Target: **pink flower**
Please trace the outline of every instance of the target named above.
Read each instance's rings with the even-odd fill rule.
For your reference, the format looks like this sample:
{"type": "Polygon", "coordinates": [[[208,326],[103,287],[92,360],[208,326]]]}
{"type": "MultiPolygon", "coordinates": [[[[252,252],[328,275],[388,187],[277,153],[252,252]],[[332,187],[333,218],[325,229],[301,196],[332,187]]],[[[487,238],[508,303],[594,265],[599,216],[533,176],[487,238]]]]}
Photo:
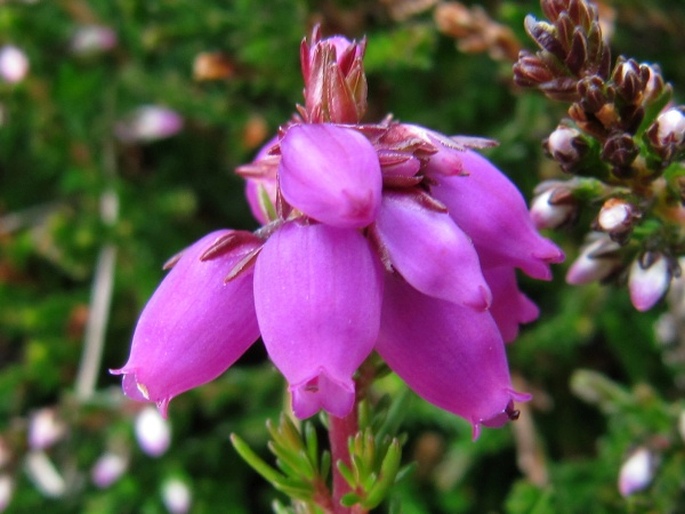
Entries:
{"type": "MultiPolygon", "coordinates": [[[[348,414],[355,404],[354,372],[376,350],[410,387],[427,400],[472,422],[475,437],[482,426],[498,426],[518,415],[513,401],[525,401],[529,396],[513,391],[503,342],[515,339],[520,324],[535,320],[539,310],[516,286],[515,267],[536,278],[550,278],[549,265],[564,258],[560,250],[536,232],[520,192],[490,162],[466,147],[483,145],[483,139],[446,137],[423,128],[387,120],[379,124],[312,123],[328,103],[312,90],[302,114],[308,123],[295,120],[283,126],[252,163],[240,167],[238,173],[249,180],[246,193],[255,217],[265,225],[254,233],[226,230],[211,233],[184,251],[144,309],[134,335],[131,356],[122,369],[124,392],[134,399],[156,402],[164,412],[172,397],[215,378],[226,369],[261,335],[271,360],[288,381],[294,413],[303,419],[323,410],[339,418],[348,414]]],[[[318,52],[328,55],[331,73],[349,78],[362,54],[360,47],[335,38],[303,46],[303,70],[310,86],[321,78],[324,84],[332,77],[309,77],[318,70],[318,52]]]]}

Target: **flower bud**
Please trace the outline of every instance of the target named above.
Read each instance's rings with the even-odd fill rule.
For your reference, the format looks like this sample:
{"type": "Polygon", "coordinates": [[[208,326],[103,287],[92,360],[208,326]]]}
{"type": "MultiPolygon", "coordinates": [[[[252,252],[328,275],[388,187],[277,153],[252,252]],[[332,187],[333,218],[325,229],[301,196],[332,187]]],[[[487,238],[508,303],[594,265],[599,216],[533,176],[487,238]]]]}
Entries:
{"type": "Polygon", "coordinates": [[[192,498],[190,489],[186,483],[175,477],[164,482],[161,493],[163,502],[170,514],[186,514],[190,510],[192,498]]]}
{"type": "Polygon", "coordinates": [[[661,298],[665,293],[668,288],[671,277],[668,261],[661,253],[648,253],[639,258],[634,260],[630,269],[628,283],[631,301],[634,307],[640,311],[646,311],[653,307],[661,298]]]}
{"type": "Polygon", "coordinates": [[[681,144],[685,136],[685,116],[681,109],[670,109],[658,116],[656,123],[658,127],[657,132],[658,141],[661,145],[674,144],[681,144]]]}
{"type": "Polygon", "coordinates": [[[613,238],[623,235],[631,229],[635,218],[639,216],[632,204],[620,198],[609,198],[603,205],[597,217],[596,224],[599,229],[609,234],[613,238]]]}
{"type": "Polygon", "coordinates": [[[570,171],[574,165],[578,163],[585,153],[588,147],[587,143],[578,130],[564,125],[559,125],[543,143],[544,148],[554,159],[560,163],[564,171],[570,171]]]}
{"type": "Polygon", "coordinates": [[[646,138],[652,148],[664,161],[669,162],[680,152],[684,149],[685,135],[685,114],[682,107],[669,109],[660,114],[652,125],[646,130],[646,138]]]}
{"type": "Polygon", "coordinates": [[[57,411],[53,408],[44,408],[35,412],[32,416],[29,424],[28,443],[30,448],[34,450],[42,450],[48,448],[63,437],[66,431],[66,426],[62,421],[57,418],[57,411]]]}
{"type": "Polygon", "coordinates": [[[601,158],[611,164],[616,168],[626,168],[630,166],[639,153],[639,149],[630,135],[626,133],[618,133],[609,137],[602,148],[601,158]]]}
{"type": "Polygon", "coordinates": [[[567,283],[574,285],[580,285],[605,279],[621,266],[621,261],[616,252],[620,249],[620,245],[612,240],[606,235],[595,233],[592,241],[582,249],[581,253],[571,266],[568,271],[566,278],[567,283]]]}
{"type": "Polygon", "coordinates": [[[43,451],[30,451],[26,457],[25,462],[25,467],[27,474],[36,487],[45,497],[56,498],[63,496],[66,492],[67,488],[65,480],[48,457],[43,451]]]}
{"type": "Polygon", "coordinates": [[[84,25],[77,30],[72,37],[70,44],[71,49],[74,54],[81,55],[90,55],[105,52],[114,48],[117,43],[117,35],[110,27],[98,25],[84,25]]]}
{"type": "Polygon", "coordinates": [[[655,64],[641,64],[640,68],[645,70],[646,77],[646,81],[643,92],[643,103],[648,104],[661,97],[665,90],[665,83],[659,66],[655,64]]]}
{"type": "Polygon", "coordinates": [[[564,187],[553,186],[542,192],[533,199],[530,210],[530,215],[533,222],[537,229],[552,229],[560,227],[574,218],[577,210],[577,206],[571,190],[564,187]]]}
{"type": "Polygon", "coordinates": [[[0,79],[10,83],[17,83],[23,80],[29,69],[29,62],[24,52],[15,46],[11,45],[5,45],[0,50],[0,79]]]}
{"type": "Polygon", "coordinates": [[[141,106],[124,119],[116,124],[115,128],[115,132],[117,136],[121,141],[130,143],[135,142],[149,142],[171,137],[180,131],[183,125],[183,121],[179,114],[170,109],[153,105],[141,106]]]}
{"type": "Polygon", "coordinates": [[[621,495],[626,497],[643,490],[649,486],[654,476],[656,465],[655,458],[651,451],[644,447],[640,447],[631,454],[621,467],[618,482],[618,488],[621,495]]]}
{"type": "Polygon", "coordinates": [[[91,471],[91,481],[99,488],[104,489],[109,487],[117,481],[121,477],[128,467],[128,459],[124,456],[111,452],[106,452],[97,460],[91,471]]]}
{"type": "Polygon", "coordinates": [[[10,475],[6,474],[2,474],[0,477],[0,512],[4,512],[8,506],[12,498],[14,490],[14,482],[10,475]]]}
{"type": "Polygon", "coordinates": [[[155,457],[160,456],[166,452],[171,442],[171,430],[169,422],[163,418],[156,408],[152,406],[145,406],[138,414],[135,420],[135,434],[139,445],[144,452],[150,456],[155,457]]]}

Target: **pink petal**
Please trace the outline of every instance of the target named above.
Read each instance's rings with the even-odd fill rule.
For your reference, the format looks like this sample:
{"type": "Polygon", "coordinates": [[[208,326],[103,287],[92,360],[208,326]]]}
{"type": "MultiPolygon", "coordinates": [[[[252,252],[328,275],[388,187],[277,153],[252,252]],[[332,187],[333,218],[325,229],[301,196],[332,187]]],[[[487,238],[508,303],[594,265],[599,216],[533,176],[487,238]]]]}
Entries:
{"type": "Polygon", "coordinates": [[[669,268],[667,259],[660,254],[656,254],[654,262],[647,268],[643,268],[638,258],[634,260],[630,269],[628,283],[631,301],[634,307],[639,311],[643,312],[652,308],[663,296],[670,285],[671,275],[669,268]]]}
{"type": "Polygon", "coordinates": [[[393,267],[414,287],[425,294],[484,311],[489,306],[491,299],[490,290],[481,272],[478,256],[469,238],[457,227],[448,214],[428,209],[419,203],[410,195],[386,193],[383,197],[381,209],[375,225],[382,244],[387,251],[393,267]]]}
{"type": "Polygon", "coordinates": [[[207,235],[187,249],[162,282],[144,308],[134,333],[130,357],[125,367],[111,372],[124,375],[123,388],[126,395],[136,400],[156,402],[164,415],[170,400],[177,395],[214,379],[232,365],[259,336],[252,292],[252,274],[248,270],[227,284],[223,279],[232,268],[256,244],[250,244],[210,260],[201,261],[200,257],[218,238],[232,231],[222,230],[207,235]]]}
{"type": "Polygon", "coordinates": [[[338,417],[348,415],[354,403],[354,385],[352,375],[371,351],[378,334],[383,283],[381,266],[363,236],[355,230],[319,225],[302,225],[292,222],[286,224],[271,236],[257,259],[254,279],[256,311],[263,339],[270,357],[289,382],[295,414],[301,418],[309,417],[322,409],[338,417]]]}
{"type": "Polygon", "coordinates": [[[564,255],[553,243],[539,235],[532,223],[523,197],[513,184],[485,158],[469,150],[459,153],[467,176],[449,176],[435,175],[437,185],[430,190],[434,196],[448,207],[450,214],[460,228],[470,236],[478,250],[483,267],[510,266],[518,267],[532,277],[540,279],[551,279],[549,264],[562,262],[564,255]]]}
{"type": "Polygon", "coordinates": [[[375,219],[380,205],[382,184],[380,165],[375,149],[365,137],[355,130],[329,124],[307,124],[291,126],[281,142],[282,157],[279,169],[279,177],[282,194],[286,201],[309,217],[332,226],[347,228],[368,226],[375,219]]]}
{"type": "Polygon", "coordinates": [[[513,400],[524,401],[530,397],[513,391],[503,342],[496,324],[488,313],[482,313],[419,293],[398,277],[390,277],[386,280],[380,333],[376,349],[392,369],[420,396],[439,407],[463,417],[472,423],[476,437],[481,425],[498,426],[517,414],[513,410],[513,400]]]}
{"type": "Polygon", "coordinates": [[[533,302],[518,289],[514,267],[499,267],[497,268],[490,268],[483,271],[484,276],[492,291],[493,299],[489,311],[496,323],[505,342],[511,342],[518,336],[519,324],[533,322],[539,315],[539,309],[533,302]]]}

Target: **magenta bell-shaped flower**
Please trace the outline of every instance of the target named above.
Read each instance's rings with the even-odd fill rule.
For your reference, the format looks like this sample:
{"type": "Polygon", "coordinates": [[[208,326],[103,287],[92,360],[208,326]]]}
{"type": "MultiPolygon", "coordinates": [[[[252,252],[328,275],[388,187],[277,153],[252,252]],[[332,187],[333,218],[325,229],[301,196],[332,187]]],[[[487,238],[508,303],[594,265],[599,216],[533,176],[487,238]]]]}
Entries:
{"type": "Polygon", "coordinates": [[[376,217],[380,204],[382,185],[380,165],[374,147],[363,135],[352,129],[329,124],[292,125],[281,141],[281,160],[278,172],[281,191],[285,200],[311,218],[329,225],[340,227],[359,228],[369,225],[376,217]]]}
{"type": "Polygon", "coordinates": [[[451,216],[462,230],[471,237],[478,251],[483,268],[511,265],[520,268],[531,277],[546,280],[551,279],[550,263],[559,263],[565,258],[559,248],[539,234],[532,223],[525,201],[514,185],[485,158],[473,151],[464,151],[460,155],[466,176],[446,176],[435,174],[436,185],[431,191],[434,197],[446,205],[451,216]]]}
{"type": "Polygon", "coordinates": [[[291,221],[273,235],[265,245],[256,263],[254,285],[256,310],[263,339],[270,357],[289,382],[293,398],[293,410],[298,417],[306,418],[323,409],[341,418],[351,411],[354,401],[354,386],[352,375],[372,350],[378,334],[383,283],[380,263],[372,253],[368,243],[358,231],[319,224],[305,226],[291,221]]]}
{"type": "Polygon", "coordinates": [[[513,408],[513,400],[526,401],[530,396],[513,391],[503,342],[496,324],[490,315],[422,294],[397,277],[389,277],[386,281],[382,315],[381,330],[376,349],[392,369],[418,394],[430,402],[472,422],[474,439],[478,436],[481,425],[496,427],[519,415],[513,408]]]}
{"type": "Polygon", "coordinates": [[[134,335],[130,358],[121,370],[124,392],[132,399],[155,402],[164,413],[171,398],[222,374],[261,335],[271,360],[287,380],[295,415],[303,419],[323,410],[336,417],[346,417],[355,406],[355,372],[374,350],[423,398],[470,421],[476,437],[482,426],[499,426],[518,415],[513,403],[529,397],[512,389],[504,345],[516,337],[520,324],[535,320],[539,310],[516,286],[515,267],[537,278],[550,278],[549,265],[564,258],[559,248],[536,233],[522,196],[509,180],[486,159],[466,148],[490,146],[490,142],[478,138],[448,137],[417,126],[398,123],[389,118],[375,125],[357,122],[365,106],[365,80],[360,62],[365,46],[340,38],[322,41],[316,28],[311,43],[302,45],[306,105],[259,153],[254,161],[236,170],[248,181],[246,195],[256,218],[264,225],[253,234],[225,229],[208,235],[184,251],[144,309],[134,335]]]}
{"type": "Polygon", "coordinates": [[[211,233],[186,249],[150,299],[141,315],[134,333],[130,357],[124,367],[111,372],[124,375],[123,386],[126,395],[137,400],[155,402],[164,415],[171,399],[181,393],[215,379],[239,358],[252,343],[258,339],[259,333],[252,295],[252,273],[247,273],[226,284],[223,279],[229,271],[245,254],[238,252],[203,261],[199,258],[215,240],[232,232],[225,230],[211,233]]]}

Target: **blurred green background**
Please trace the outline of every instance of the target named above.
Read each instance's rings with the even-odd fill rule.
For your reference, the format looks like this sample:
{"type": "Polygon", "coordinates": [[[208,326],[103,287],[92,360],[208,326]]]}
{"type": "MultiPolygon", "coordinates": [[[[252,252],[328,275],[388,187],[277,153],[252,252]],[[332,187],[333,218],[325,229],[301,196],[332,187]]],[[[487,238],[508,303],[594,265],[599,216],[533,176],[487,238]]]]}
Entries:
{"type": "MultiPolygon", "coordinates": [[[[488,156],[517,183],[528,199],[536,183],[561,173],[543,154],[540,142],[564,116],[564,106],[512,86],[512,51],[532,47],[522,27],[526,13],[541,14],[536,0],[480,2],[485,26],[466,18],[472,31],[459,39],[441,29],[438,2],[417,0],[35,0],[0,0],[0,46],[11,43],[26,53],[31,67],[25,79],[15,84],[0,81],[0,477],[13,483],[9,513],[167,513],[161,494],[162,483],[175,476],[192,491],[192,513],[268,513],[272,499],[281,497],[239,460],[227,437],[236,431],[267,459],[265,419],[276,417],[283,403],[282,382],[258,344],[229,372],[216,381],[173,400],[169,413],[173,437],[170,449],[156,459],[145,454],[136,444],[132,423],[141,406],[122,399],[118,379],[106,372],[125,363],[135,318],[163,275],[161,265],[172,255],[207,232],[223,227],[255,229],[234,167],[248,161],[302,100],[298,44],[317,22],[325,33],[368,38],[369,122],[388,114],[447,133],[486,136],[501,142],[488,156]],[[44,452],[64,483],[57,495],[43,489],[30,471],[28,433],[34,411],[54,407],[67,430],[44,452]],[[115,129],[142,105],[164,106],[178,113],[184,125],[176,135],[154,140],[122,140],[115,129]],[[96,308],[91,290],[95,282],[105,314],[102,358],[95,358],[94,381],[84,374],[87,315],[96,308]],[[89,474],[96,461],[106,450],[127,456],[127,471],[109,487],[96,487],[89,474]],[[113,48],[74,49],[74,38],[84,26],[108,26],[118,39],[113,48]],[[112,281],[111,303],[105,286],[112,281]]],[[[467,423],[414,398],[403,427],[408,436],[404,459],[418,461],[416,471],[397,486],[393,501],[406,513],[531,513],[685,512],[685,449],[678,422],[683,406],[685,343],[680,336],[666,344],[655,337],[655,324],[669,308],[665,302],[645,315],[634,311],[624,290],[592,286],[573,289],[562,282],[566,267],[576,256],[587,223],[552,235],[569,256],[550,284],[522,280],[522,288],[542,307],[542,315],[508,348],[517,388],[536,395],[517,422],[501,430],[488,430],[474,443],[467,423]],[[637,447],[648,447],[658,463],[654,480],[646,491],[624,500],[616,488],[623,460],[637,447]]],[[[685,83],[685,7],[680,0],[606,0],[601,6],[614,53],[661,65],[679,100],[685,83]]],[[[391,376],[379,383],[379,391],[398,391],[404,386],[391,376]]]]}

